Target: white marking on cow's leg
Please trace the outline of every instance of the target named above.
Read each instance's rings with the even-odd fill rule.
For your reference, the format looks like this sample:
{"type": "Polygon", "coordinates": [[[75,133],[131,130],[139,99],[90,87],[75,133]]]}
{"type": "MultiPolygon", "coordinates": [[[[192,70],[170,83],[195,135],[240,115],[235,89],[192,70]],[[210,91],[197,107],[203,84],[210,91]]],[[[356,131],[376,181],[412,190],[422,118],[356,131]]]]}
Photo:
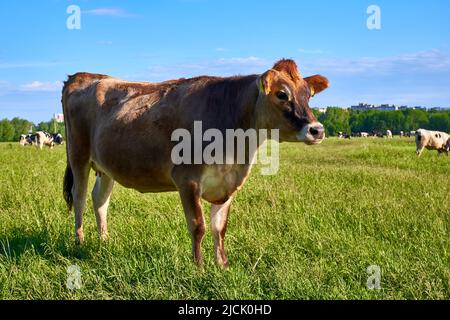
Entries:
{"type": "Polygon", "coordinates": [[[114,184],[114,180],[105,174],[101,174],[96,177],[96,182],[92,191],[92,195],[94,211],[96,218],[97,225],[99,236],[101,240],[107,240],[108,236],[107,225],[107,212],[114,184]]]}
{"type": "Polygon", "coordinates": [[[83,223],[83,214],[85,207],[87,192],[89,173],[90,168],[87,165],[80,168],[72,167],[73,174],[74,178],[74,182],[72,190],[74,211],[75,215],[75,232],[76,242],[81,244],[84,240],[83,223]]]}
{"type": "Polygon", "coordinates": [[[211,225],[212,235],[214,243],[214,247],[216,262],[219,266],[225,269],[228,267],[228,260],[225,253],[224,244],[224,240],[227,227],[228,213],[232,199],[231,197],[228,201],[221,205],[212,204],[211,209],[211,225]]]}
{"type": "Polygon", "coordinates": [[[422,148],[416,150],[416,153],[418,157],[420,157],[424,149],[424,147],[420,147],[422,148]]]}

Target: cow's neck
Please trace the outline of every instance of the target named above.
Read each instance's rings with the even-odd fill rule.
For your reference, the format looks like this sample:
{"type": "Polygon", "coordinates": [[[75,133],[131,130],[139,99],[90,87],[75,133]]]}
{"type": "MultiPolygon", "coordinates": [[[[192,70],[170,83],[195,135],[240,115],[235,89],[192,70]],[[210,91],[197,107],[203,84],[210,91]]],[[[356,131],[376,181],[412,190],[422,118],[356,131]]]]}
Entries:
{"type": "MultiPolygon", "coordinates": [[[[249,82],[246,84],[246,88],[243,93],[239,98],[239,103],[237,104],[239,108],[234,129],[241,129],[245,130],[252,129],[256,130],[258,132],[262,127],[258,122],[259,117],[258,116],[257,103],[259,95],[259,90],[257,86],[257,76],[249,76],[248,78],[249,82]]],[[[258,136],[258,146],[265,142],[265,139],[260,140],[258,136]]]]}
{"type": "MultiPolygon", "coordinates": [[[[250,76],[245,78],[248,80],[246,87],[239,99],[237,105],[239,109],[236,113],[237,116],[234,129],[240,129],[247,130],[251,129],[256,131],[257,137],[257,149],[250,149],[248,145],[245,146],[246,159],[254,159],[259,148],[267,139],[259,135],[259,130],[264,129],[259,122],[259,112],[257,103],[259,96],[259,90],[257,84],[257,76],[250,76]]],[[[242,167],[242,178],[246,177],[252,168],[253,162],[252,160],[242,167]]]]}

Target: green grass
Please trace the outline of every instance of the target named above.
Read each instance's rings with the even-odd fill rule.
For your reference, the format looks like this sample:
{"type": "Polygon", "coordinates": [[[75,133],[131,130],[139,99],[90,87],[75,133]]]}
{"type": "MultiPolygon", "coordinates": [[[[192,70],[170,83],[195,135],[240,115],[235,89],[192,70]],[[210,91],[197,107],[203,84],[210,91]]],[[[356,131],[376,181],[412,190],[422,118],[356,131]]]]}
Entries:
{"type": "Polygon", "coordinates": [[[177,193],[143,194],[116,185],[109,211],[110,240],[103,245],[98,239],[90,198],[85,215],[86,244],[81,247],[74,246],[73,214],[68,215],[62,196],[62,178],[65,167],[65,147],[43,150],[6,143],[0,144],[0,298],[7,299],[450,299],[450,283],[449,223],[450,215],[450,157],[437,157],[437,152],[425,152],[421,158],[416,157],[413,139],[369,139],[344,140],[329,139],[319,146],[311,147],[301,144],[282,144],[280,150],[280,170],[275,176],[261,176],[257,166],[232,204],[226,246],[231,268],[224,272],[215,266],[209,228],[203,244],[205,266],[202,273],[191,263],[190,242],[180,202],[177,193]],[[82,287],[79,291],[66,289],[67,267],[76,263],[82,271],[82,287]],[[381,290],[366,289],[367,269],[370,265],[381,266],[381,290]]]}

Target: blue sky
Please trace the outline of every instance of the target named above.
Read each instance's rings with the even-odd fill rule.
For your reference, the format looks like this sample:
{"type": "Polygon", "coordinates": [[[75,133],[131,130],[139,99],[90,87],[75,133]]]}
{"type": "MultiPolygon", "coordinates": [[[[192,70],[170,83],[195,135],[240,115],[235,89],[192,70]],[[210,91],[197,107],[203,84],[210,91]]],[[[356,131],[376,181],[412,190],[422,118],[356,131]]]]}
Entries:
{"type": "Polygon", "coordinates": [[[54,0],[32,1],[0,1],[0,118],[19,116],[36,122],[50,119],[52,114],[61,110],[60,99],[61,84],[67,75],[80,71],[103,73],[130,80],[155,81],[206,74],[225,76],[265,72],[278,58],[295,58],[303,76],[319,73],[329,77],[331,88],[311,100],[311,106],[317,107],[330,105],[347,106],[360,102],[420,105],[431,107],[450,107],[450,2],[446,0],[412,1],[358,0],[334,1],[303,1],[299,0],[257,1],[170,0],[128,1],[54,0]],[[366,25],[367,7],[373,3],[381,8],[381,30],[369,30],[366,25]],[[81,8],[81,30],[70,30],[66,27],[67,7],[74,4],[81,8]]]}

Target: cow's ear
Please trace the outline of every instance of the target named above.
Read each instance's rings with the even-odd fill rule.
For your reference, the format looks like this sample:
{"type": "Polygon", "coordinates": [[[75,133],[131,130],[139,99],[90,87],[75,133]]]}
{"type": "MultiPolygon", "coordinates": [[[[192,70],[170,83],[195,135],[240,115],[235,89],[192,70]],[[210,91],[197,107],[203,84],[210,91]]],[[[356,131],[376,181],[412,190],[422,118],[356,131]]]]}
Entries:
{"type": "Polygon", "coordinates": [[[304,79],[308,84],[310,88],[311,92],[311,96],[313,96],[323,91],[324,90],[329,87],[329,82],[327,78],[323,76],[319,75],[315,75],[308,77],[304,78],[304,79]]]}
{"type": "Polygon", "coordinates": [[[267,71],[257,78],[257,85],[260,93],[262,93],[266,95],[270,93],[273,80],[276,74],[276,70],[269,70],[267,71]]]}

